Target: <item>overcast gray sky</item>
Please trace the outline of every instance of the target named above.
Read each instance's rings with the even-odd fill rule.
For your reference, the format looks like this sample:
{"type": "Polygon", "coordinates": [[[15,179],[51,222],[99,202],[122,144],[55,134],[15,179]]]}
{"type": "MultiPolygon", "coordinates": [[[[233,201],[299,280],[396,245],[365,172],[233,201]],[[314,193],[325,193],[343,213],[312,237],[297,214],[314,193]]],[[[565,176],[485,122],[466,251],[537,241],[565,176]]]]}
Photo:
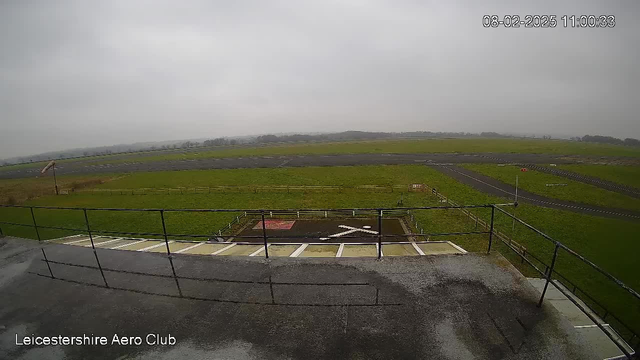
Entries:
{"type": "Polygon", "coordinates": [[[3,0],[0,5],[0,158],[71,148],[160,140],[229,136],[281,132],[316,132],[354,130],[387,131],[486,131],[582,135],[593,134],[640,138],[640,23],[640,1],[531,1],[519,4],[514,1],[345,0],[167,1],[57,1],[3,0]],[[557,14],[559,25],[552,29],[487,29],[482,26],[483,14],[557,14]],[[562,27],[561,15],[608,14],[616,15],[616,28],[578,29],[562,27]]]}

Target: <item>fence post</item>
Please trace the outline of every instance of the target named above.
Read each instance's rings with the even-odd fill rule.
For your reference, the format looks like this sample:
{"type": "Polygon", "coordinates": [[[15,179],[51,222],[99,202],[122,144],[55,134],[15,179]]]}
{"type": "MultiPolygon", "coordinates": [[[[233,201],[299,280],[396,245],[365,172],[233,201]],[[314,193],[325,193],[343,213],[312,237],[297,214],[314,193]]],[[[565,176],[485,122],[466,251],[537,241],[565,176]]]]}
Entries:
{"type": "Polygon", "coordinates": [[[160,209],[162,210],[159,210],[161,217],[163,232],[165,243],[169,261],[171,266],[174,279],[176,283],[177,288],[179,292],[180,297],[184,296],[183,295],[179,284],[174,265],[172,259],[168,242],[168,238],[166,228],[164,216],[164,210],[160,209]]]}
{"type": "Polygon", "coordinates": [[[97,253],[93,239],[92,234],[90,227],[86,208],[84,208],[83,211],[87,230],[89,235],[92,248],[94,255],[95,258],[99,268],[105,284],[105,287],[109,288],[109,286],[106,280],[101,264],[97,255],[97,253]]]}
{"type": "Polygon", "coordinates": [[[495,209],[495,205],[492,205],[491,208],[492,209],[491,216],[490,228],[489,239],[487,254],[490,254],[490,252],[492,244],[492,240],[494,228],[494,221],[495,209]]]}
{"type": "MultiPolygon", "coordinates": [[[[34,226],[34,228],[36,232],[39,243],[41,243],[41,240],[36,221],[33,209],[33,207],[30,207],[30,210],[34,226]]],[[[46,263],[52,279],[55,278],[52,272],[48,259],[44,250],[44,246],[43,248],[41,244],[41,249],[44,259],[46,263]]]]}
{"type": "Polygon", "coordinates": [[[556,242],[553,256],[551,264],[547,274],[545,285],[543,290],[538,304],[537,307],[541,307],[546,292],[550,281],[551,281],[552,275],[554,268],[556,260],[558,254],[559,244],[560,243],[556,242]]]}
{"type": "Polygon", "coordinates": [[[4,237],[4,234],[1,227],[0,228],[0,238],[4,237]]]}
{"type": "Polygon", "coordinates": [[[34,226],[34,228],[36,232],[37,238],[40,243],[41,239],[38,228],[35,217],[33,209],[33,207],[30,207],[30,210],[34,226]]]}
{"type": "Polygon", "coordinates": [[[378,258],[379,260],[382,256],[382,210],[379,209],[378,212],[378,258]]]}
{"type": "Polygon", "coordinates": [[[265,221],[264,210],[261,210],[262,228],[263,232],[264,246],[265,254],[265,258],[269,259],[268,250],[268,243],[266,231],[266,226],[265,221]]]}

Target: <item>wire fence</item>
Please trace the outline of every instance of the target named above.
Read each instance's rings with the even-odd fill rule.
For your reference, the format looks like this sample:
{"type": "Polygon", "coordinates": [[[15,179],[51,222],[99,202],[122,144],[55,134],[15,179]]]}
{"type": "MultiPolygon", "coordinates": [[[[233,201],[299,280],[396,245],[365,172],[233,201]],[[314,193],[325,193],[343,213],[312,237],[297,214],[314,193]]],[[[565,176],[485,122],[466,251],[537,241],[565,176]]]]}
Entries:
{"type": "Polygon", "coordinates": [[[403,185],[355,185],[351,186],[347,185],[218,185],[220,186],[197,187],[153,188],[127,188],[117,189],[101,188],[79,189],[74,190],[66,189],[61,189],[61,194],[65,195],[76,193],[98,195],[175,195],[206,194],[224,192],[248,192],[252,193],[269,192],[321,192],[373,192],[377,193],[405,191],[419,191],[411,186],[403,185]]]}
{"type": "MultiPolygon", "coordinates": [[[[630,360],[640,347],[640,336],[638,332],[638,326],[632,326],[636,320],[640,320],[640,295],[634,290],[573,250],[499,207],[495,206],[492,210],[491,222],[486,222],[467,208],[456,208],[481,227],[490,231],[493,236],[501,242],[504,247],[497,247],[508,251],[504,255],[515,265],[522,270],[527,266],[534,271],[525,271],[533,276],[541,276],[547,280],[539,304],[540,306],[550,282],[592,320],[618,347],[630,360]],[[575,280],[570,280],[568,275],[557,268],[562,267],[555,263],[559,252],[571,254],[574,259],[568,258],[563,263],[569,263],[572,267],[583,266],[583,273],[588,274],[591,279],[600,277],[599,282],[591,281],[592,287],[608,288],[607,292],[614,293],[619,297],[626,298],[624,302],[630,309],[625,315],[632,320],[622,320],[622,316],[617,315],[600,301],[596,299],[595,292],[602,294],[603,290],[586,289],[577,285],[575,280]],[[495,226],[495,209],[510,218],[513,222],[540,236],[555,247],[550,251],[528,250],[526,246],[519,243],[495,226]],[[545,253],[552,259],[543,260],[541,253],[545,253]],[[511,259],[509,252],[516,255],[519,260],[511,259]]],[[[456,206],[459,204],[425,184],[425,187],[442,203],[456,206]]],[[[562,266],[566,270],[570,266],[562,266]]]]}
{"type": "MultiPolygon", "coordinates": [[[[558,256],[561,252],[563,260],[578,263],[598,275],[613,289],[629,297],[628,309],[640,309],[640,295],[633,289],[586,258],[532,226],[501,208],[512,204],[459,205],[430,188],[445,205],[424,207],[337,209],[140,209],[114,208],[83,208],[9,205],[0,205],[3,208],[21,209],[30,215],[31,224],[0,221],[0,225],[34,228],[37,240],[42,241],[40,230],[45,229],[88,233],[97,264],[106,286],[108,287],[93,239],[96,234],[147,236],[154,236],[163,239],[176,283],[177,279],[169,245],[169,237],[186,237],[198,239],[208,239],[212,234],[168,233],[165,218],[166,213],[201,214],[228,214],[235,215],[235,219],[226,226],[230,228],[250,216],[259,216],[262,226],[262,235],[225,235],[220,231],[221,237],[228,239],[232,236],[236,238],[259,239],[263,241],[265,258],[269,258],[269,234],[265,221],[266,217],[319,216],[363,216],[377,219],[377,232],[368,236],[377,246],[377,259],[381,258],[384,245],[398,242],[385,242],[391,238],[405,237],[410,240],[422,236],[472,235],[483,234],[488,235],[487,254],[491,252],[494,237],[511,252],[504,255],[513,254],[518,255],[521,264],[527,264],[546,280],[538,305],[542,305],[549,284],[553,285],[589,317],[618,347],[630,359],[640,345],[640,338],[634,327],[630,326],[624,316],[613,312],[596,299],[592,292],[578,286],[575,280],[570,280],[568,275],[559,273],[558,256]],[[385,234],[382,221],[383,217],[408,216],[415,221],[412,212],[425,210],[457,210],[471,218],[482,230],[428,233],[411,231],[403,234],[385,234]],[[89,219],[89,212],[139,214],[153,215],[162,230],[157,232],[98,230],[93,229],[89,219]],[[552,258],[545,261],[539,254],[535,254],[496,229],[495,223],[496,213],[507,216],[513,221],[545,239],[545,244],[553,245],[552,258]],[[46,210],[78,213],[84,221],[84,227],[70,227],[39,224],[34,210],[46,210]],[[471,212],[477,209],[491,209],[491,217],[487,222],[471,212]],[[603,322],[609,318],[610,325],[603,322]],[[627,344],[634,344],[632,348],[627,344]]],[[[55,278],[46,255],[45,249],[42,245],[41,250],[51,277],[55,278]]],[[[289,236],[277,235],[276,239],[306,239],[307,235],[289,236]]],[[[0,234],[7,235],[3,231],[0,226],[0,234]]],[[[362,238],[362,235],[352,237],[362,238]]]]}

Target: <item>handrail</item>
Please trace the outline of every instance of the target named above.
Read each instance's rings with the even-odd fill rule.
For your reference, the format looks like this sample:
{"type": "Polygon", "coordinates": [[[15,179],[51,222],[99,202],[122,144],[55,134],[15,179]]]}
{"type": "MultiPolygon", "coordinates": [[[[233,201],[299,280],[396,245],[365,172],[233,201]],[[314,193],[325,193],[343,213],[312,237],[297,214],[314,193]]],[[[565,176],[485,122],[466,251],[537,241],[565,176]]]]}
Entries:
{"type": "Polygon", "coordinates": [[[552,242],[562,248],[582,261],[589,265],[624,289],[630,293],[635,297],[640,300],[640,294],[624,283],[598,266],[594,263],[576,252],[565,245],[555,240],[549,236],[525,222],[509,213],[497,206],[495,208],[513,219],[523,225],[552,242]]]}

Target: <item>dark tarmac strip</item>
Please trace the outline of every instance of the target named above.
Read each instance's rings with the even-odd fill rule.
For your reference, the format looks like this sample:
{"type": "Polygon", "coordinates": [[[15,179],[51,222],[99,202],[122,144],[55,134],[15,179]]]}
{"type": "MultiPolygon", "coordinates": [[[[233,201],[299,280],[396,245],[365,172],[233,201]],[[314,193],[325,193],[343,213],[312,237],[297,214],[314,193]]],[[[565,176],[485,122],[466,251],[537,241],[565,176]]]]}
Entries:
{"type": "MultiPolygon", "coordinates": [[[[523,202],[543,207],[569,211],[596,216],[628,220],[640,221],[640,213],[624,209],[617,209],[602,207],[586,204],[555,199],[542,196],[518,188],[518,202],[523,202]]],[[[484,193],[505,198],[509,200],[513,201],[515,197],[515,187],[504,183],[491,177],[480,174],[471,170],[451,165],[449,166],[434,166],[435,169],[447,175],[484,193]]]]}
{"type": "Polygon", "coordinates": [[[539,295],[520,273],[497,253],[490,256],[473,254],[390,258],[378,261],[374,259],[301,259],[281,258],[268,260],[245,257],[219,257],[176,254],[174,259],[176,279],[166,256],[160,254],[97,249],[107,287],[90,248],[51,244],[44,245],[55,278],[51,278],[37,241],[3,237],[0,245],[0,359],[219,359],[597,359],[588,343],[577,334],[569,322],[547,301],[541,309],[536,307],[539,295]],[[15,343],[32,336],[105,336],[108,345],[52,346],[20,346],[15,343]],[[141,345],[125,346],[112,344],[114,335],[141,337],[141,345]],[[155,334],[166,340],[175,339],[175,345],[150,345],[145,341],[158,339],[155,334]]]}
{"type": "Polygon", "coordinates": [[[523,167],[525,167],[550,174],[567,178],[576,181],[595,186],[604,189],[640,199],[640,190],[632,187],[601,179],[585,175],[562,169],[541,166],[533,164],[523,164],[523,167]]]}
{"type": "MultiPolygon", "coordinates": [[[[435,163],[443,164],[456,163],[575,163],[575,160],[564,159],[562,155],[530,154],[473,154],[451,153],[426,153],[422,154],[361,154],[266,156],[200,159],[125,163],[96,165],[92,164],[93,161],[80,161],[68,163],[61,163],[56,166],[58,175],[110,173],[120,173],[146,171],[160,171],[206,169],[268,168],[293,167],[326,166],[388,165],[397,165],[435,163]]],[[[0,169],[0,178],[14,178],[35,177],[42,169],[38,166],[13,170],[0,169]]]]}

